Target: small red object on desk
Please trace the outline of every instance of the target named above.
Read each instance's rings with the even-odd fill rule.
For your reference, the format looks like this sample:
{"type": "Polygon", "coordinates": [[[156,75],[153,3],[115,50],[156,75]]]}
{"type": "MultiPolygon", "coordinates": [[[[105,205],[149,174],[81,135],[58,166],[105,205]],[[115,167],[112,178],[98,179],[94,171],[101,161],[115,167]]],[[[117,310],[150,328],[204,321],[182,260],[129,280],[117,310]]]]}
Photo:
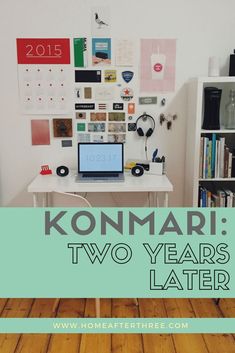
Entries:
{"type": "Polygon", "coordinates": [[[42,168],[41,169],[40,174],[43,175],[47,175],[52,174],[52,170],[50,168],[49,170],[49,165],[44,165],[40,167],[42,168]]]}

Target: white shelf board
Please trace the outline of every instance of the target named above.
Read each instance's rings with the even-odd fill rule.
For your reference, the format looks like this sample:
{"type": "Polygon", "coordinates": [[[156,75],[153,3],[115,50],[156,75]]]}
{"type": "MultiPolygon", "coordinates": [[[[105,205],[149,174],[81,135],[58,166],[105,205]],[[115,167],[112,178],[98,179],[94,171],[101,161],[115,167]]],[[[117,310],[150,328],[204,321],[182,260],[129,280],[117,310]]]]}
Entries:
{"type": "Polygon", "coordinates": [[[201,134],[211,133],[224,134],[235,134],[235,129],[229,129],[213,130],[207,130],[201,129],[201,134]]]}
{"type": "Polygon", "coordinates": [[[201,77],[197,78],[198,82],[205,83],[235,83],[235,76],[219,76],[217,77],[201,77]]]}
{"type": "Polygon", "coordinates": [[[235,180],[234,176],[233,178],[199,178],[199,181],[235,181],[235,180]]]}

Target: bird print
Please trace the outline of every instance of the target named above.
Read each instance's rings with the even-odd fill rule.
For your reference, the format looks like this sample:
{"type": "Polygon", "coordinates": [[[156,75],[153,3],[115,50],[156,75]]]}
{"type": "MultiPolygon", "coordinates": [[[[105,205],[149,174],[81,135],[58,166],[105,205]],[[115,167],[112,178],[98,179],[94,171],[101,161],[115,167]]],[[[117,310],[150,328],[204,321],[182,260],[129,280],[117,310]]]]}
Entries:
{"type": "Polygon", "coordinates": [[[108,26],[108,24],[101,20],[99,17],[98,13],[95,13],[95,20],[98,25],[99,30],[100,29],[104,26],[108,26]]]}

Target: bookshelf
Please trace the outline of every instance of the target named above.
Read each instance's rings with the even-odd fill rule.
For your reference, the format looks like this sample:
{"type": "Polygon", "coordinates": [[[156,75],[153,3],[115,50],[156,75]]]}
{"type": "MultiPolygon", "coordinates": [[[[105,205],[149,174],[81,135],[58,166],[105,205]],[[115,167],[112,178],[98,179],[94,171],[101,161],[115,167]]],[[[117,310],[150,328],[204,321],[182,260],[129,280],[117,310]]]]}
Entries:
{"type": "MultiPolygon", "coordinates": [[[[201,157],[202,139],[206,137],[210,140],[212,140],[212,136],[215,135],[214,139],[219,141],[224,140],[226,146],[230,153],[235,149],[235,130],[228,130],[224,128],[223,124],[225,113],[225,106],[228,101],[230,89],[235,89],[235,77],[201,77],[199,78],[191,79],[188,83],[188,91],[187,101],[188,105],[187,114],[187,128],[186,151],[185,174],[185,206],[194,207],[202,206],[199,201],[199,187],[208,191],[214,195],[222,190],[235,192],[235,177],[224,177],[224,175],[215,175],[214,171],[212,177],[210,174],[205,177],[205,173],[201,176],[203,168],[201,157]],[[202,129],[203,116],[204,110],[204,88],[212,86],[222,89],[222,94],[220,108],[220,130],[206,130],[202,129]]],[[[227,193],[226,196],[226,205],[232,206],[232,201],[230,202],[230,196],[232,200],[232,194],[229,196],[227,204],[227,193]]],[[[217,202],[217,206],[222,206],[222,203],[217,202]]],[[[209,199],[210,206],[214,204],[214,200],[211,204],[209,199]]]]}

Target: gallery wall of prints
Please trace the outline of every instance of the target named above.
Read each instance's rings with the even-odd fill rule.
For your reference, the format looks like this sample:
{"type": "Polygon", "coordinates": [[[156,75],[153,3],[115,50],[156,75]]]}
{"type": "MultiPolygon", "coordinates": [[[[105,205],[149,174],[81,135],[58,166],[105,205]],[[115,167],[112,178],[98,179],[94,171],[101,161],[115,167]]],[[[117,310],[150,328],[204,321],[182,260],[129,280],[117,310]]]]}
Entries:
{"type": "MultiPolygon", "coordinates": [[[[110,8],[106,7],[91,8],[91,36],[84,37],[80,32],[78,36],[71,38],[17,38],[17,53],[19,94],[21,114],[30,119],[31,137],[32,146],[50,145],[53,139],[59,140],[61,148],[72,148],[78,142],[127,142],[129,134],[136,134],[136,121],[139,115],[151,111],[158,111],[162,96],[167,97],[168,92],[173,92],[175,88],[175,73],[176,39],[140,39],[138,44],[140,48],[138,57],[136,57],[136,41],[125,38],[112,38],[111,33],[110,8]]],[[[156,112],[154,119],[159,118],[156,112]]]]}

